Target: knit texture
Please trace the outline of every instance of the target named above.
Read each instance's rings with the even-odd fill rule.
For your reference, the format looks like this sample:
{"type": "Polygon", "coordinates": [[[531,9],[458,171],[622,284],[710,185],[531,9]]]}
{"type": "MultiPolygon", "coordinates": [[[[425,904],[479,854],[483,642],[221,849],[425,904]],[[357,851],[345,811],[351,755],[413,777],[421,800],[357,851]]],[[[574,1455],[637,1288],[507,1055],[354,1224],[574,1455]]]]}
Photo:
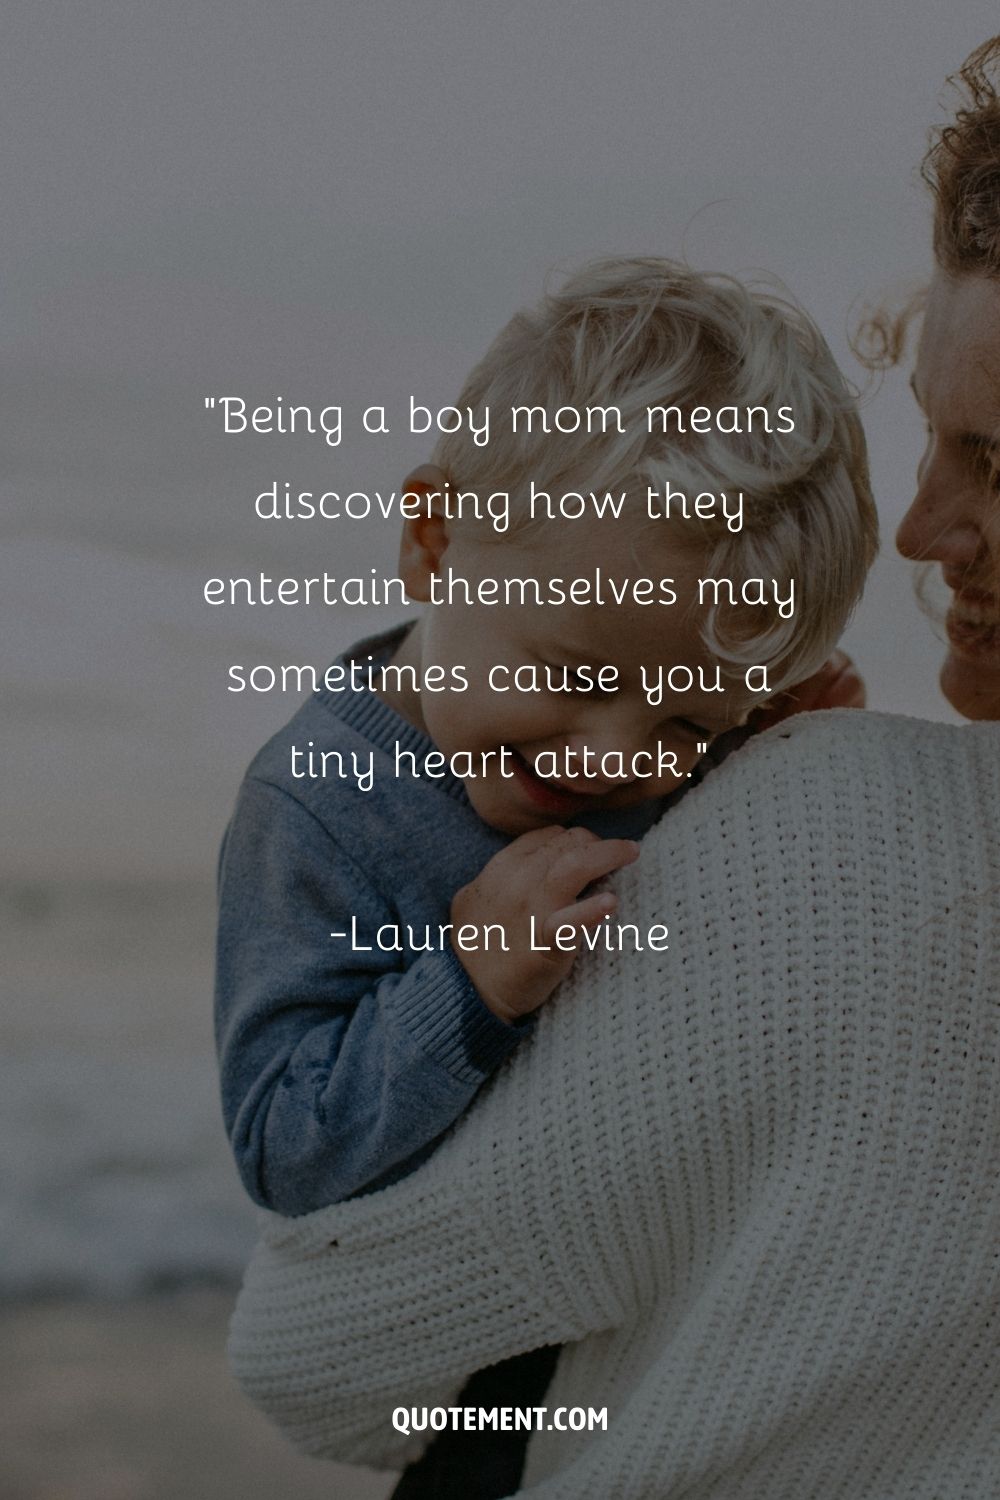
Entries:
{"type": "Polygon", "coordinates": [[[524,1493],[541,1500],[809,1500],[942,1500],[1000,1495],[1000,729],[931,725],[877,714],[810,715],[769,733],[734,756],[647,836],[640,861],[617,878],[621,921],[670,924],[670,952],[595,953],[582,959],[527,1041],[429,1162],[406,1182],[293,1222],[269,1216],[232,1321],[231,1365],[248,1394],[306,1451],[384,1467],[406,1457],[389,1417],[396,1405],[448,1404],[467,1372],[525,1348],[565,1342],[548,1405],[608,1407],[607,1433],[537,1433],[529,1450],[524,1493]]]}
{"type": "MultiPolygon", "coordinates": [[[[419,767],[438,752],[432,740],[369,690],[313,693],[256,756],[241,787],[220,865],[215,1021],[224,1120],[242,1181],[258,1205],[296,1216],[399,1179],[420,1163],[534,1024],[529,1016],[510,1026],[487,1008],[451,947],[436,944],[436,925],[448,921],[452,898],[511,840],[479,819],[458,776],[393,775],[395,747],[409,751],[419,767]],[[336,776],[298,779],[292,772],[292,745],[374,768],[369,791],[336,776]],[[384,924],[401,932],[400,951],[380,949],[374,936],[384,924]],[[359,943],[349,940],[355,922],[359,943]]],[[[655,800],[579,820],[600,834],[640,838],[663,808],[655,800]]],[[[388,658],[407,626],[361,641],[337,661],[388,658]]]]}

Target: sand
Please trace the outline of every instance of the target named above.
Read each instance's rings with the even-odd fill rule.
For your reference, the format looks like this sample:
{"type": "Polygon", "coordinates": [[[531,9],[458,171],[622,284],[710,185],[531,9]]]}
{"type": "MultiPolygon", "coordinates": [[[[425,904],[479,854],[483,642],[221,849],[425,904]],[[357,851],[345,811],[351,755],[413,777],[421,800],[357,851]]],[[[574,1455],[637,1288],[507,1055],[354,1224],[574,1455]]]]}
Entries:
{"type": "Polygon", "coordinates": [[[392,1487],[392,1477],[315,1461],[295,1454],[244,1399],[227,1374],[223,1343],[232,1294],[215,1291],[189,1291],[122,1302],[66,1301],[6,1305],[0,1309],[0,1339],[4,1351],[0,1379],[0,1500],[382,1500],[392,1487]]]}

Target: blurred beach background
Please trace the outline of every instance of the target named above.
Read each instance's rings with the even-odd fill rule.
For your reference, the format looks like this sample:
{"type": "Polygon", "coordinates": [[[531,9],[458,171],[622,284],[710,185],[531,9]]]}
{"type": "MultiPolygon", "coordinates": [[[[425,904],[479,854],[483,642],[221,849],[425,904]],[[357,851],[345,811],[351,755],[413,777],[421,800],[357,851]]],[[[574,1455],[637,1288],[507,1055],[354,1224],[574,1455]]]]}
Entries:
{"type": "Polygon", "coordinates": [[[929,269],[929,213],[915,170],[948,73],[997,25],[995,5],[808,8],[783,0],[747,4],[553,3],[471,8],[444,0],[398,7],[13,3],[6,8],[2,55],[2,523],[0,587],[5,785],[0,863],[5,995],[0,1023],[0,1331],[0,1500],[377,1499],[388,1480],[296,1458],[230,1386],[223,1351],[227,1314],[255,1229],[228,1158],[216,1097],[210,1020],[216,852],[245,762],[294,707],[289,699],[226,693],[229,663],[326,662],[391,617],[372,609],[211,610],[201,599],[209,575],[392,570],[394,527],[257,521],[252,499],[275,479],[303,489],[394,488],[427,448],[398,421],[389,436],[325,447],[321,439],[225,438],[202,402],[211,393],[405,411],[409,395],[435,407],[453,400],[465,373],[516,306],[537,295],[548,269],[608,253],[684,255],[699,267],[777,274],[817,317],[843,365],[865,388],[864,407],[887,549],[847,641],[868,679],[872,707],[948,718],[933,677],[936,650],[890,538],[909,497],[923,435],[901,374],[874,385],[852,361],[847,342],[864,304],[907,295],[929,269]]]}

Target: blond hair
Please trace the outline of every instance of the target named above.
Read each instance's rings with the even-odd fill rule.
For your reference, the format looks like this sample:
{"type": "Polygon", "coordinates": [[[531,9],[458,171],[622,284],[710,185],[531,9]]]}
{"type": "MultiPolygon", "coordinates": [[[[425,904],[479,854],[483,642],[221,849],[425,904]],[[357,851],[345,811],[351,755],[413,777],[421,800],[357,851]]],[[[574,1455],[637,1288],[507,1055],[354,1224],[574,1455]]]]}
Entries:
{"type": "Polygon", "coordinates": [[[512,501],[511,535],[523,541],[543,522],[529,517],[528,487],[628,491],[626,515],[637,528],[663,527],[647,517],[647,488],[747,494],[742,530],[731,532],[724,517],[674,521],[669,535],[696,540],[708,553],[707,572],[716,577],[794,579],[805,597],[801,614],[782,620],[776,608],[712,605],[702,632],[707,646],[724,662],[771,664],[773,686],[804,678],[827,657],[859,596],[877,548],[877,519],[870,489],[864,438],[853,397],[820,333],[803,311],[769,289],[747,287],[729,276],[700,273],[664,258],[605,260],[587,265],[505,326],[468,378],[456,403],[482,417],[485,408],[508,415],[486,445],[478,447],[466,426],[441,437],[432,456],[458,490],[478,494],[507,491],[512,501]],[[571,433],[517,431],[508,416],[516,406],[583,412],[615,408],[621,418],[571,433]],[[740,431],[691,431],[691,413],[699,407],[716,411],[723,406],[742,412],[740,431]],[[793,411],[794,431],[775,430],[772,420],[783,406],[793,411]],[[674,407],[670,422],[649,422],[649,408],[674,407]]]}

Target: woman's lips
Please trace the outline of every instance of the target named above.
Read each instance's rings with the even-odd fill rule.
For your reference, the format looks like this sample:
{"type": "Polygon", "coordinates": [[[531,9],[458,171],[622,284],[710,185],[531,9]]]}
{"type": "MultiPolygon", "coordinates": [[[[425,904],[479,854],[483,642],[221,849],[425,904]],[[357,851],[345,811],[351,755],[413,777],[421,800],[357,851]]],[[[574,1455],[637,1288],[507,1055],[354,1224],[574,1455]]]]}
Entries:
{"type": "Polygon", "coordinates": [[[1000,658],[1000,602],[986,593],[954,594],[946,619],[946,630],[950,644],[959,654],[980,659],[994,657],[1000,658]]]}

